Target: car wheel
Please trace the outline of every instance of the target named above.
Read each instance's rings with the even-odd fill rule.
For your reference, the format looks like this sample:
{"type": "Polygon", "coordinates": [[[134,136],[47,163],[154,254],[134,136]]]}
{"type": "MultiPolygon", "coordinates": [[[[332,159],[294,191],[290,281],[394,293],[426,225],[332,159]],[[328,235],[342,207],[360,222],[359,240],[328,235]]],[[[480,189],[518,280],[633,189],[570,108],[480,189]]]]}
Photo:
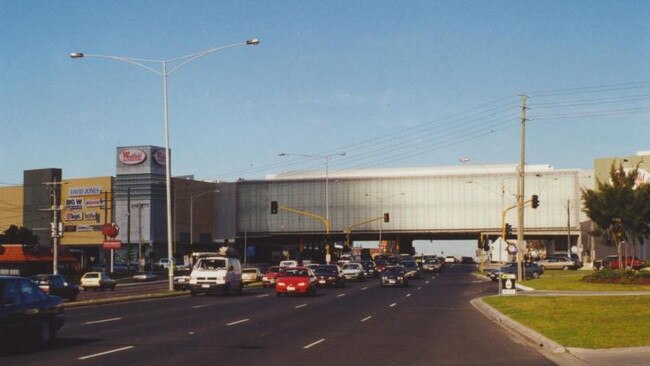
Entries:
{"type": "Polygon", "coordinates": [[[532,277],[535,279],[538,279],[540,275],[539,274],[537,271],[535,271],[532,273],[532,277]]]}
{"type": "Polygon", "coordinates": [[[563,270],[566,270],[564,271],[569,270],[569,267],[565,265],[563,268],[563,270]]]}

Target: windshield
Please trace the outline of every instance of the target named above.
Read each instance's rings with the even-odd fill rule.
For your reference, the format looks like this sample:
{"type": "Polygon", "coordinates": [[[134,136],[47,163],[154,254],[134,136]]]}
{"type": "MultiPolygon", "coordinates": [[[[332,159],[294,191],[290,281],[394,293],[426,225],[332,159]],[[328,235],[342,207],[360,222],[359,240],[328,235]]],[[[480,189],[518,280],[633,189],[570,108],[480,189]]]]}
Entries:
{"type": "Polygon", "coordinates": [[[314,270],[318,274],[338,274],[336,267],[328,266],[324,266],[320,267],[318,267],[314,270]]]}
{"type": "Polygon", "coordinates": [[[284,272],[283,277],[306,277],[309,275],[307,269],[289,269],[284,272]]]}
{"type": "Polygon", "coordinates": [[[224,259],[202,259],[199,268],[204,269],[210,270],[221,269],[225,269],[226,267],[226,260],[224,259]]]}

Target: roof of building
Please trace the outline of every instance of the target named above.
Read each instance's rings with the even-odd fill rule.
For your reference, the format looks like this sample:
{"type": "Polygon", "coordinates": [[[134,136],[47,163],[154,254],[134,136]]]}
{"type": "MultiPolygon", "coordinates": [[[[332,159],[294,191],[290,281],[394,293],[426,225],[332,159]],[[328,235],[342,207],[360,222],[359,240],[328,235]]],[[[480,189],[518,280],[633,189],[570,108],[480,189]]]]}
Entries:
{"type": "MultiPolygon", "coordinates": [[[[20,244],[0,244],[0,263],[14,263],[37,262],[50,262],[54,259],[49,248],[39,248],[36,252],[26,251],[24,246],[20,244]]],[[[79,260],[67,251],[62,250],[57,259],[60,262],[75,262],[79,260]]]]}

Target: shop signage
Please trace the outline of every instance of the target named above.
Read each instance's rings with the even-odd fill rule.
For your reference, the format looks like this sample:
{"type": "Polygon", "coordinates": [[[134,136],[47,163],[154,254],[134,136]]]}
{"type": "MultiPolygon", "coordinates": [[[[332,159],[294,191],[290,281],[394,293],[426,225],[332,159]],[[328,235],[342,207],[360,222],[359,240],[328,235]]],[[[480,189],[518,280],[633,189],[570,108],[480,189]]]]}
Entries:
{"type": "Polygon", "coordinates": [[[68,196],[78,196],[97,195],[102,194],[103,190],[104,189],[100,186],[90,186],[86,187],[75,187],[69,188],[68,192],[68,196]]]}
{"type": "Polygon", "coordinates": [[[130,165],[136,165],[141,163],[146,160],[146,152],[142,150],[138,149],[124,149],[119,152],[119,159],[123,164],[130,165]]]}
{"type": "Polygon", "coordinates": [[[94,207],[103,207],[104,203],[104,199],[102,198],[87,198],[85,203],[85,207],[89,208],[94,207]]]}
{"type": "Polygon", "coordinates": [[[82,221],[83,219],[83,213],[81,212],[66,212],[65,217],[65,221],[82,221]]]}
{"type": "Polygon", "coordinates": [[[99,219],[99,213],[97,212],[85,212],[84,215],[84,220],[87,221],[98,221],[99,219]]]}
{"type": "Polygon", "coordinates": [[[88,225],[79,225],[78,224],[76,232],[92,232],[93,230],[92,226],[88,225]]]}
{"type": "Polygon", "coordinates": [[[104,241],[103,242],[103,249],[108,249],[106,250],[115,249],[120,249],[122,244],[121,240],[106,240],[104,241]]]}
{"type": "Polygon", "coordinates": [[[166,163],[166,157],[165,150],[163,149],[159,149],[155,151],[153,155],[154,159],[159,165],[163,165],[163,167],[166,163]]]}
{"type": "Polygon", "coordinates": [[[66,209],[72,210],[75,209],[81,209],[83,205],[83,198],[70,198],[66,199],[66,209]]]}

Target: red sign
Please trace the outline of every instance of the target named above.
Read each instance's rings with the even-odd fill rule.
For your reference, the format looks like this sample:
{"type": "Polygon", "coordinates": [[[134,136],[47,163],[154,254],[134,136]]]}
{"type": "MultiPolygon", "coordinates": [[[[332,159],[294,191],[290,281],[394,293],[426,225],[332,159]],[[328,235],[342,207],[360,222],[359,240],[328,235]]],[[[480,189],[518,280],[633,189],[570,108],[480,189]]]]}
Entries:
{"type": "Polygon", "coordinates": [[[119,226],[114,223],[106,223],[102,225],[102,234],[111,238],[115,238],[119,233],[119,226]]]}
{"type": "Polygon", "coordinates": [[[127,165],[136,165],[142,163],[146,158],[146,152],[142,150],[138,149],[126,149],[119,152],[119,160],[123,163],[127,165]]]}
{"type": "Polygon", "coordinates": [[[114,249],[120,249],[122,244],[121,240],[105,240],[103,243],[103,249],[107,250],[114,249]]]}

